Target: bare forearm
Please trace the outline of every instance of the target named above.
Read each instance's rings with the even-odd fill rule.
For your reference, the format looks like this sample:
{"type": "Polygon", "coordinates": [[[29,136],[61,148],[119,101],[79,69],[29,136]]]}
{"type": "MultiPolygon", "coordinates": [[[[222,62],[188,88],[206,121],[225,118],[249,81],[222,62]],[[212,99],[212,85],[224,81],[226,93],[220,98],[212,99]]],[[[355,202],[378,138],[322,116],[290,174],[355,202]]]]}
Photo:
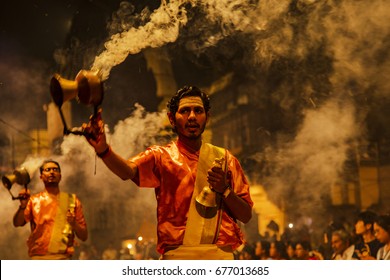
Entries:
{"type": "Polygon", "coordinates": [[[244,200],[238,196],[232,191],[226,198],[223,198],[225,204],[236,219],[240,220],[241,222],[246,223],[251,219],[252,215],[252,210],[249,204],[244,200]]]}
{"type": "Polygon", "coordinates": [[[73,229],[76,235],[80,240],[85,241],[88,239],[88,232],[86,227],[84,226],[80,226],[79,224],[75,224],[73,227],[73,229]]]}
{"type": "Polygon", "coordinates": [[[105,164],[111,171],[122,179],[125,180],[132,179],[136,176],[137,168],[135,164],[128,161],[124,159],[117,154],[113,151],[111,150],[109,154],[108,154],[104,157],[102,159],[105,164]]]}
{"type": "Polygon", "coordinates": [[[110,146],[107,142],[106,137],[104,130],[104,124],[101,118],[101,109],[99,109],[98,113],[90,119],[90,123],[82,125],[84,132],[89,132],[96,137],[86,137],[87,140],[92,147],[94,147],[96,153],[103,161],[110,170],[119,177],[124,180],[131,179],[135,177],[137,172],[137,168],[135,164],[130,163],[121,157],[113,151],[110,146]]]}
{"type": "Polygon", "coordinates": [[[13,218],[13,224],[15,227],[24,226],[26,223],[24,216],[24,209],[20,207],[19,207],[13,218]]]}

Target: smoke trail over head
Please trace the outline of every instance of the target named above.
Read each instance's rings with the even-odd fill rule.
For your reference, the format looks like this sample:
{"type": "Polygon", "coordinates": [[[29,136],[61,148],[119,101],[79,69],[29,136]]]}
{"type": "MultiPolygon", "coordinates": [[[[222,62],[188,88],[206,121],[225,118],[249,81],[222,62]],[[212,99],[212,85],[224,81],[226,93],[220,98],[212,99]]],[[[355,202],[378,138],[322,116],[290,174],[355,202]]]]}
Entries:
{"type": "Polygon", "coordinates": [[[149,10],[146,7],[140,15],[132,16],[134,8],[130,3],[122,2],[119,9],[114,15],[110,25],[111,33],[116,29],[119,30],[105,44],[105,50],[95,58],[92,69],[97,69],[101,71],[103,80],[107,79],[112,68],[113,67],[123,62],[129,54],[135,54],[148,47],[156,48],[171,43],[176,42],[179,36],[187,36],[193,39],[186,42],[187,48],[191,51],[199,53],[208,48],[213,47],[221,40],[239,32],[249,33],[260,28],[258,25],[253,26],[253,19],[257,17],[256,5],[249,0],[222,1],[210,0],[195,1],[193,0],[176,0],[174,1],[162,1],[161,6],[150,14],[149,10]],[[187,26],[190,19],[191,21],[191,26],[187,26]],[[149,19],[144,25],[145,19],[149,19]]]}
{"type": "MultiPolygon", "coordinates": [[[[390,5],[384,0],[374,1],[368,5],[362,1],[299,0],[289,1],[278,1],[274,0],[258,1],[243,0],[221,1],[212,0],[194,1],[175,1],[162,1],[160,7],[151,12],[146,8],[139,14],[134,14],[134,8],[129,2],[122,2],[119,9],[114,15],[110,26],[112,35],[105,45],[105,50],[95,58],[92,69],[100,69],[104,80],[108,78],[111,69],[125,60],[128,55],[137,53],[148,47],[157,48],[170,43],[183,46],[192,55],[194,62],[202,54],[210,60],[209,65],[214,66],[224,63],[222,69],[251,68],[258,71],[258,75],[265,75],[271,65],[285,61],[291,61],[300,66],[302,80],[314,70],[309,68],[309,64],[318,61],[317,75],[328,75],[322,77],[332,82],[334,87],[344,87],[350,85],[351,80],[363,86],[363,90],[371,87],[373,81],[385,85],[385,71],[379,71],[370,66],[377,61],[381,70],[386,70],[388,66],[386,49],[388,24],[384,19],[390,5]],[[323,56],[323,66],[315,55],[323,56]],[[328,65],[324,59],[328,59],[332,63],[328,65]]],[[[315,86],[308,86],[307,89],[318,91],[315,86]]],[[[308,82],[324,83],[315,76],[316,81],[308,82]]],[[[326,90],[322,89],[318,94],[322,94],[326,90]]],[[[285,69],[290,72],[296,69],[285,69]]]]}
{"type": "MultiPolygon", "coordinates": [[[[101,71],[102,79],[105,80],[108,78],[111,68],[123,62],[129,54],[135,54],[147,47],[155,48],[176,40],[178,36],[180,26],[186,23],[187,19],[185,11],[182,5],[188,1],[177,0],[167,2],[163,0],[160,7],[151,14],[149,22],[138,28],[131,27],[130,29],[121,33],[112,35],[110,41],[105,43],[105,49],[100,55],[96,57],[92,67],[92,69],[99,70],[101,71]]],[[[122,5],[122,8],[129,8],[127,6],[122,5]]]]}

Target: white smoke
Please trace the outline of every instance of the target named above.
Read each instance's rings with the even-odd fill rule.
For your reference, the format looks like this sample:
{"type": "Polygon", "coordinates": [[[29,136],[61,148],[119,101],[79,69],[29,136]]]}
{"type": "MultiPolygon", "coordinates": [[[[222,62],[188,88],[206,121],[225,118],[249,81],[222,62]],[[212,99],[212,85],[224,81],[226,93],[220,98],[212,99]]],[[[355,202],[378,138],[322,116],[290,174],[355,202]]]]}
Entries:
{"type": "MultiPolygon", "coordinates": [[[[386,16],[390,10],[390,2],[383,0],[371,1],[369,5],[364,1],[342,1],[339,7],[335,7],[334,12],[324,19],[324,27],[325,35],[329,42],[329,51],[334,56],[335,74],[332,80],[333,84],[337,87],[344,86],[351,80],[356,81],[359,89],[363,92],[373,86],[379,90],[368,94],[388,95],[389,91],[389,85],[387,74],[390,68],[389,60],[386,58],[390,42],[388,38],[390,27],[390,22],[386,20],[386,16]]],[[[351,92],[351,94],[356,94],[356,92],[351,92]]]]}
{"type": "MultiPolygon", "coordinates": [[[[253,19],[258,17],[255,4],[248,0],[234,0],[228,1],[206,0],[176,0],[170,1],[162,0],[159,8],[150,15],[150,19],[146,24],[136,28],[128,25],[125,20],[131,17],[129,15],[133,11],[132,6],[124,3],[120,6],[120,10],[116,13],[118,16],[112,19],[119,22],[113,22],[110,26],[120,26],[120,28],[125,30],[115,34],[104,44],[105,50],[96,57],[91,68],[93,70],[100,70],[103,80],[108,79],[111,69],[115,66],[123,62],[129,55],[138,53],[146,48],[157,48],[176,41],[180,35],[181,29],[187,25],[188,21],[187,13],[192,9],[198,9],[205,12],[205,19],[211,23],[216,24],[221,28],[217,33],[209,33],[208,29],[203,29],[207,37],[204,38],[203,47],[197,45],[192,47],[190,41],[188,44],[189,48],[196,48],[198,52],[203,48],[212,47],[216,45],[218,41],[235,33],[240,32],[252,32],[262,28],[258,26],[253,26],[253,19]]],[[[193,30],[190,32],[198,32],[198,30],[193,30]]]]}
{"type": "Polygon", "coordinates": [[[107,79],[112,68],[113,67],[123,62],[129,54],[135,54],[139,52],[143,49],[149,47],[155,48],[163,46],[167,43],[176,41],[179,34],[180,26],[185,24],[187,21],[186,13],[182,5],[190,1],[177,0],[168,2],[164,0],[159,8],[152,13],[150,17],[150,21],[143,26],[136,28],[131,27],[130,29],[118,34],[112,35],[109,41],[105,43],[105,49],[101,54],[96,57],[91,69],[101,71],[103,81],[107,79]]]}
{"type": "MultiPolygon", "coordinates": [[[[349,101],[341,102],[336,99],[331,99],[317,109],[310,109],[305,112],[305,118],[296,136],[292,141],[286,142],[282,140],[277,149],[266,151],[267,160],[275,165],[275,169],[268,178],[267,181],[275,187],[274,192],[281,195],[292,187],[298,193],[303,195],[307,194],[308,199],[305,201],[299,201],[300,208],[305,208],[309,205],[318,203],[321,196],[329,192],[330,186],[337,182],[344,167],[347,157],[347,153],[353,143],[358,137],[360,133],[356,125],[355,112],[355,108],[349,101]]],[[[264,154],[259,155],[261,158],[264,154]]]]}

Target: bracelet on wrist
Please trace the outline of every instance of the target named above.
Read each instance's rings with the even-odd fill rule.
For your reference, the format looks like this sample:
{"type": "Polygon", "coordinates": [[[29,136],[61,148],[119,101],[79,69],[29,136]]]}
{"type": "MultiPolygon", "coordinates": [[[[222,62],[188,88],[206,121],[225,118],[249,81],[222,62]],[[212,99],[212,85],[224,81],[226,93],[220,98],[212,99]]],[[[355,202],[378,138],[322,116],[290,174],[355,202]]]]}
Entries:
{"type": "Polygon", "coordinates": [[[108,156],[109,155],[111,151],[111,147],[109,146],[107,146],[107,147],[104,151],[100,153],[96,153],[97,156],[102,159],[108,156]]]}
{"type": "Polygon", "coordinates": [[[222,194],[223,198],[227,198],[230,194],[232,191],[232,189],[229,183],[226,187],[226,188],[222,194]]]}

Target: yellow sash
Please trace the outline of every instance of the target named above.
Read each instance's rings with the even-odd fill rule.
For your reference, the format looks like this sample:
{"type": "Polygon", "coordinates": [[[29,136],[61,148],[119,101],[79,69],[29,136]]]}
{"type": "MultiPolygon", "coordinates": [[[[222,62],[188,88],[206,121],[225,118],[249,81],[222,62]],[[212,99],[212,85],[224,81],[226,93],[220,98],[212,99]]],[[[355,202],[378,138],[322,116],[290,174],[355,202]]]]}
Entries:
{"type": "Polygon", "coordinates": [[[74,211],[75,205],[75,194],[71,194],[60,192],[59,197],[58,207],[56,215],[52,233],[48,249],[48,253],[65,253],[68,247],[69,243],[69,238],[72,234],[72,229],[70,225],[67,221],[66,217],[68,209],[71,211],[74,211]]]}
{"type": "MultiPolygon", "coordinates": [[[[184,245],[210,244],[215,243],[215,241],[218,236],[219,228],[221,220],[222,210],[220,206],[220,201],[216,200],[218,205],[217,209],[217,214],[210,218],[204,218],[200,216],[196,208],[196,196],[200,193],[204,186],[208,185],[207,178],[207,172],[217,158],[225,157],[225,163],[226,161],[225,149],[217,147],[207,143],[203,143],[200,150],[199,161],[198,161],[196,178],[194,191],[192,197],[190,206],[188,216],[183,242],[184,245]]],[[[216,197],[220,200],[220,197],[216,197]]]]}

